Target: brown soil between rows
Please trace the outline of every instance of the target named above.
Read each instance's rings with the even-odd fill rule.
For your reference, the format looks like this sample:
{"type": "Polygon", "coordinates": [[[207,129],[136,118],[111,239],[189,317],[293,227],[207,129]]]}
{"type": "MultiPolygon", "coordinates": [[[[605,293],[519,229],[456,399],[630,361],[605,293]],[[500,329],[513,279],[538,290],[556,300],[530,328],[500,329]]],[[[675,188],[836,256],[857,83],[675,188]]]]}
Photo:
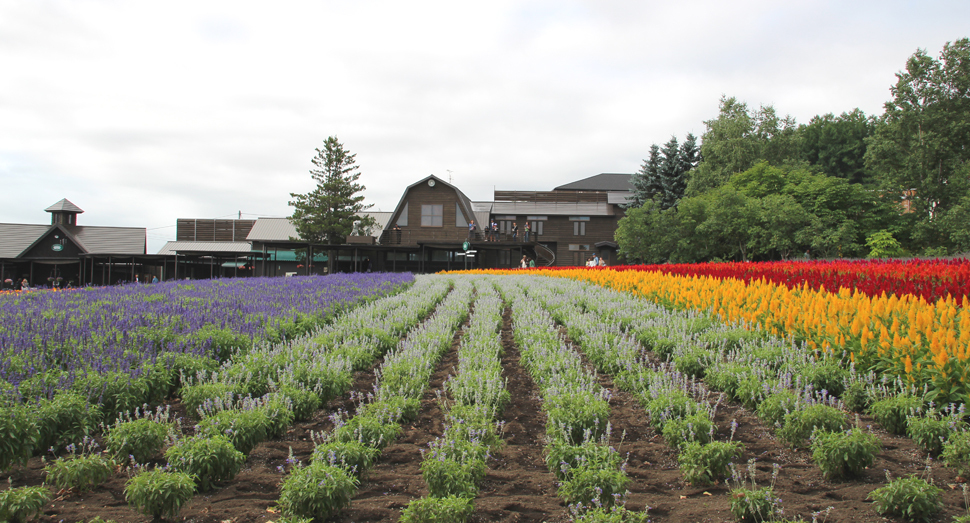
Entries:
{"type": "MultiPolygon", "coordinates": [[[[744,460],[757,459],[759,483],[768,483],[772,462],[783,466],[775,486],[787,518],[812,519],[812,513],[834,507],[825,521],[829,523],[902,521],[877,515],[866,498],[872,490],[884,484],[887,470],[893,478],[915,473],[924,474],[926,461],[910,439],[888,434],[866,416],[859,417],[863,425],[870,425],[884,445],[874,464],[861,478],[845,481],[825,481],[806,449],[790,449],[774,437],[771,430],[749,411],[733,403],[721,403],[715,419],[721,440],[729,435],[732,419],[739,423],[735,438],[745,444],[744,460]]],[[[556,498],[556,485],[543,460],[544,424],[537,388],[519,362],[519,352],[513,340],[507,309],[502,336],[504,348],[503,365],[512,400],[503,413],[505,445],[496,451],[476,502],[473,522],[561,522],[569,520],[565,505],[556,498]]],[[[608,376],[599,376],[600,383],[612,391],[611,418],[614,445],[628,459],[626,469],[631,481],[628,508],[639,510],[649,506],[653,522],[731,522],[728,489],[724,484],[700,487],[685,484],[677,466],[676,454],[650,425],[643,409],[633,396],[615,388],[608,376]]],[[[330,430],[329,415],[339,409],[352,412],[356,406],[349,396],[333,400],[310,421],[295,424],[282,439],[262,443],[249,455],[244,470],[232,481],[210,493],[197,495],[181,513],[178,521],[205,523],[252,523],[276,520],[275,506],[288,455],[307,462],[314,447],[309,432],[330,430]]],[[[458,334],[435,374],[416,421],[405,426],[404,435],[386,449],[378,463],[362,477],[361,487],[351,506],[332,519],[339,522],[396,521],[404,505],[427,492],[420,474],[421,449],[442,433],[444,419],[434,393],[457,365],[458,334]]],[[[121,473],[89,494],[59,493],[38,521],[86,521],[97,516],[122,523],[151,521],[127,506],[123,491],[127,476],[121,473]]],[[[966,511],[955,473],[933,462],[931,477],[944,491],[944,511],[935,521],[946,522],[966,511]]],[[[0,475],[0,490],[11,477],[15,486],[42,484],[44,463],[33,457],[27,466],[0,475]]],[[[373,390],[374,374],[372,370],[355,373],[354,391],[365,394],[373,390]]],[[[172,412],[184,417],[184,408],[175,401],[172,412]]]]}

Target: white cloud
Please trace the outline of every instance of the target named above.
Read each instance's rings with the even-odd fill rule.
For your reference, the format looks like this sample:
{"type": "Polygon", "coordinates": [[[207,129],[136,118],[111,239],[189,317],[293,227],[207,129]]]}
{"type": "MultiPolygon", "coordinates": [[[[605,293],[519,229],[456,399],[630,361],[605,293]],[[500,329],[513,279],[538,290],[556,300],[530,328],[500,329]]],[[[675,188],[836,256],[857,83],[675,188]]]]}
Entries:
{"type": "Polygon", "coordinates": [[[289,193],[310,190],[310,159],[327,135],[336,135],[357,157],[369,200],[390,211],[406,185],[430,173],[449,176],[474,199],[489,199],[493,187],[542,190],[600,172],[634,172],[651,144],[704,130],[703,121],[715,117],[720,95],[735,96],[754,107],[765,103],[804,122],[816,114],[860,109],[879,114],[895,74],[918,46],[935,55],[945,42],[965,36],[970,7],[964,2],[770,2],[766,0],[681,2],[503,1],[484,3],[434,1],[284,2],[173,2],[150,4],[104,0],[0,2],[0,222],[45,222],[43,208],[65,196],[86,210],[81,223],[163,227],[151,232],[150,250],[156,250],[179,217],[212,217],[248,213],[287,215],[289,193]]]}

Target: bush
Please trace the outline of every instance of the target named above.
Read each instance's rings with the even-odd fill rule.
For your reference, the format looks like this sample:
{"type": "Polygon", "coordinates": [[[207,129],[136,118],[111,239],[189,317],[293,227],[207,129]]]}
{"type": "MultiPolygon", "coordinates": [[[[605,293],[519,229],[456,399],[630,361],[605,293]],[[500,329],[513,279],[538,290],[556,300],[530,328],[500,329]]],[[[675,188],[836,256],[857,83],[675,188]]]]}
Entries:
{"type": "Polygon", "coordinates": [[[715,357],[715,352],[705,349],[695,348],[673,358],[676,370],[688,376],[696,378],[703,378],[710,361],[715,357]]]}
{"type": "Polygon", "coordinates": [[[780,511],[780,500],[775,494],[772,487],[767,487],[753,488],[735,488],[730,491],[730,510],[737,521],[746,521],[763,522],[773,520],[780,511]]]}
{"type": "Polygon", "coordinates": [[[614,494],[624,494],[630,480],[621,470],[588,465],[579,467],[573,470],[569,478],[562,482],[557,492],[559,497],[567,504],[582,503],[586,505],[602,504],[604,506],[611,506],[615,501],[614,494]]]}
{"type": "Polygon", "coordinates": [[[282,437],[293,422],[295,417],[292,407],[292,403],[288,397],[278,394],[273,394],[268,397],[268,401],[257,409],[264,410],[267,420],[266,439],[270,439],[282,437]]]}
{"type": "Polygon", "coordinates": [[[188,474],[194,477],[199,491],[203,492],[211,490],[217,482],[231,480],[238,474],[246,460],[246,456],[235,448],[232,443],[227,437],[220,435],[209,437],[197,436],[180,440],[170,447],[165,453],[169,466],[174,470],[188,474]]]}
{"type": "Polygon", "coordinates": [[[474,511],[473,499],[468,497],[454,496],[437,498],[433,497],[413,499],[402,512],[399,521],[403,523],[464,523],[474,511]]]}
{"type": "Polygon", "coordinates": [[[702,411],[680,418],[668,420],[663,427],[661,431],[663,437],[668,445],[675,448],[684,444],[689,441],[696,441],[702,443],[706,443],[712,440],[713,436],[716,432],[716,428],[706,411],[702,411]]]}
{"type": "Polygon", "coordinates": [[[46,478],[45,482],[52,484],[59,489],[73,489],[80,492],[91,489],[101,484],[114,474],[116,465],[113,461],[99,454],[81,454],[73,456],[59,458],[45,466],[46,478]]]}
{"type": "Polygon", "coordinates": [[[887,485],[871,492],[867,498],[874,501],[873,505],[876,512],[882,515],[898,516],[910,521],[930,522],[943,509],[941,489],[915,476],[888,481],[887,485]]]}
{"type": "Polygon", "coordinates": [[[706,372],[705,383],[710,389],[723,392],[734,398],[741,378],[750,372],[750,367],[740,363],[721,363],[708,368],[706,372]]]}
{"type": "Polygon", "coordinates": [[[101,410],[96,406],[92,405],[82,396],[76,393],[68,392],[63,392],[56,395],[53,400],[41,400],[35,411],[31,413],[37,428],[37,439],[34,449],[34,454],[40,454],[52,448],[59,450],[67,445],[81,440],[95,431],[101,419],[101,410]]]}
{"type": "Polygon", "coordinates": [[[182,402],[185,406],[189,415],[199,417],[198,410],[206,401],[232,396],[237,392],[235,385],[222,382],[210,382],[188,385],[183,385],[181,391],[182,402]]]}
{"type": "Polygon", "coordinates": [[[129,505],[156,519],[177,516],[182,507],[191,500],[195,490],[195,484],[191,476],[185,473],[164,471],[160,469],[156,469],[149,471],[144,471],[133,477],[126,483],[125,494],[129,505]]]}
{"type": "Polygon", "coordinates": [[[374,416],[358,415],[353,418],[343,425],[331,432],[333,441],[344,442],[356,441],[373,448],[383,449],[400,435],[403,430],[397,423],[386,423],[374,416]]]}
{"type": "Polygon", "coordinates": [[[941,456],[946,466],[957,469],[957,474],[966,478],[970,473],[970,432],[958,432],[950,435],[948,441],[944,444],[941,456]]]}
{"type": "Polygon", "coordinates": [[[586,441],[579,445],[574,445],[560,440],[551,442],[546,448],[546,460],[547,468],[555,474],[558,480],[562,481],[572,475],[573,470],[587,466],[602,468],[619,468],[621,463],[621,457],[615,449],[608,445],[598,444],[594,441],[586,441]]]}
{"type": "Polygon", "coordinates": [[[256,408],[247,410],[237,409],[219,411],[213,415],[202,420],[198,425],[198,434],[210,437],[218,435],[228,436],[236,449],[248,455],[256,445],[267,439],[267,430],[270,423],[265,409],[256,408]]]}
{"type": "Polygon", "coordinates": [[[370,467],[380,454],[380,450],[366,445],[358,441],[348,441],[344,442],[331,442],[315,446],[312,456],[313,460],[323,462],[329,465],[342,467],[359,476],[370,467]]]}
{"type": "Polygon", "coordinates": [[[942,451],[944,443],[951,433],[966,430],[966,424],[956,418],[946,417],[942,418],[936,415],[929,415],[925,417],[919,416],[910,416],[907,420],[907,435],[916,442],[920,449],[934,456],[939,455],[942,451]]]}
{"type": "Polygon", "coordinates": [[[331,466],[322,462],[311,462],[308,466],[295,468],[283,482],[279,500],[279,506],[284,516],[293,516],[325,519],[349,504],[358,486],[358,480],[342,468],[331,466]]]}
{"type": "Polygon", "coordinates": [[[678,390],[664,393],[654,397],[649,397],[644,406],[649,414],[651,423],[656,430],[661,430],[667,420],[681,418],[699,411],[699,404],[685,392],[678,390]]]}
{"type": "Polygon", "coordinates": [[[413,398],[408,398],[401,396],[393,397],[373,402],[366,405],[363,410],[363,415],[373,417],[385,422],[399,423],[412,421],[417,418],[418,411],[420,410],[420,400],[413,398]]]}
{"type": "Polygon", "coordinates": [[[798,397],[794,392],[788,391],[780,391],[768,395],[758,406],[756,411],[758,416],[765,424],[773,426],[782,422],[788,413],[794,411],[798,402],[798,397]]]}
{"type": "Polygon", "coordinates": [[[845,390],[845,383],[849,377],[849,373],[847,369],[837,361],[827,359],[808,364],[799,369],[798,373],[802,378],[802,383],[806,385],[810,383],[815,391],[819,391],[826,390],[830,395],[837,396],[842,396],[845,390]]]}
{"type": "Polygon", "coordinates": [[[15,464],[26,464],[33,452],[35,440],[38,436],[38,428],[34,423],[27,407],[18,405],[7,407],[0,407],[0,471],[4,471],[15,464]]]}
{"type": "Polygon", "coordinates": [[[881,449],[881,443],[876,436],[858,428],[843,432],[834,432],[823,430],[818,430],[813,434],[811,445],[813,459],[827,479],[832,479],[859,475],[874,462],[875,453],[881,449]]]}
{"type": "Polygon", "coordinates": [[[819,404],[814,404],[790,413],[785,416],[782,427],[777,432],[778,437],[794,447],[802,445],[811,435],[814,430],[843,431],[848,427],[847,417],[844,413],[830,406],[819,404]]]}
{"type": "Polygon", "coordinates": [[[486,471],[486,466],[483,458],[471,457],[463,459],[439,455],[425,459],[421,464],[422,475],[428,487],[430,496],[439,498],[455,496],[474,498],[478,491],[478,484],[484,478],[486,471]]]}
{"type": "Polygon", "coordinates": [[[840,398],[848,410],[856,412],[863,412],[870,406],[871,399],[869,390],[863,382],[859,381],[853,381],[848,385],[840,398]]]}
{"type": "Polygon", "coordinates": [[[686,481],[694,485],[709,484],[729,474],[729,464],[741,458],[744,448],[742,443],[733,441],[721,442],[716,441],[703,444],[697,441],[690,441],[681,446],[678,458],[678,463],[686,481]]]}
{"type": "Polygon", "coordinates": [[[320,396],[314,392],[301,387],[297,385],[288,384],[279,387],[279,394],[290,399],[293,414],[295,421],[305,421],[309,420],[322,404],[320,396]]]}
{"type": "Polygon", "coordinates": [[[50,492],[46,487],[40,486],[25,486],[27,487],[11,488],[0,492],[0,521],[7,521],[17,523],[21,523],[40,516],[42,509],[50,500],[50,492]]]}
{"type": "Polygon", "coordinates": [[[607,402],[598,398],[593,398],[585,394],[562,394],[547,402],[547,433],[554,438],[561,437],[575,444],[579,444],[587,437],[598,438],[604,434],[609,420],[609,406],[607,402]]]}
{"type": "Polygon", "coordinates": [[[868,411],[878,423],[890,433],[898,435],[904,435],[906,431],[907,418],[917,412],[923,405],[922,399],[909,395],[899,395],[892,397],[877,401],[870,405],[868,411]]]}
{"type": "Polygon", "coordinates": [[[105,442],[106,448],[119,460],[123,462],[132,459],[137,463],[146,463],[160,453],[172,428],[170,424],[162,423],[150,418],[143,418],[127,421],[119,421],[109,429],[105,442]]]}

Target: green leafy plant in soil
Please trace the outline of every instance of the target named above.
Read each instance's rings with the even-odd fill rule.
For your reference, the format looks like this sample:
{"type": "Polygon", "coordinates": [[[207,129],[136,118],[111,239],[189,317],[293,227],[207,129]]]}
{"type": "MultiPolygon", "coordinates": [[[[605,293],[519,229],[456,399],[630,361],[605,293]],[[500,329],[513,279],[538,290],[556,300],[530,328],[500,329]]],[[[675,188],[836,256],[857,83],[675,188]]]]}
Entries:
{"type": "Polygon", "coordinates": [[[465,523],[474,511],[474,506],[472,497],[454,496],[446,497],[432,497],[413,499],[402,512],[399,521],[403,523],[465,523]]]}
{"type": "Polygon", "coordinates": [[[126,461],[131,459],[136,463],[145,463],[159,454],[164,446],[166,439],[172,432],[172,424],[160,422],[152,418],[143,418],[126,421],[119,421],[109,429],[105,441],[106,447],[117,460],[126,461]]]}
{"type": "Polygon", "coordinates": [[[616,502],[615,494],[623,495],[630,481],[623,471],[614,468],[591,465],[582,465],[572,470],[568,478],[562,481],[557,491],[558,496],[567,504],[583,503],[585,505],[598,505],[609,506],[616,502]]]}
{"type": "Polygon", "coordinates": [[[911,416],[907,418],[907,435],[925,452],[933,456],[938,456],[942,451],[944,445],[950,434],[965,432],[968,428],[967,424],[955,416],[941,416],[934,412],[924,416],[911,416]]]}
{"type": "Polygon", "coordinates": [[[220,435],[210,437],[196,436],[180,440],[173,445],[166,451],[165,455],[170,467],[174,470],[188,474],[194,478],[199,491],[203,492],[211,490],[218,482],[231,480],[242,468],[246,458],[244,454],[236,449],[227,437],[220,435]]]}
{"type": "Polygon", "coordinates": [[[90,490],[106,481],[114,474],[116,466],[115,462],[107,457],[99,454],[79,454],[61,457],[47,464],[45,468],[46,482],[55,486],[59,489],[73,489],[79,492],[90,490]]]}
{"type": "Polygon", "coordinates": [[[11,488],[0,492],[0,521],[6,521],[16,523],[22,523],[40,516],[42,508],[50,501],[50,492],[46,487],[40,486],[25,486],[27,487],[11,488]]]}
{"type": "Polygon", "coordinates": [[[813,434],[811,443],[812,457],[827,479],[834,479],[860,475],[867,468],[873,464],[875,455],[881,448],[881,444],[878,438],[873,434],[865,432],[858,427],[844,432],[835,432],[823,430],[818,430],[813,434]]]}
{"type": "Polygon", "coordinates": [[[970,432],[958,432],[950,435],[948,440],[943,446],[941,457],[947,467],[955,468],[960,476],[966,477],[970,475],[970,432]]]}
{"type": "Polygon", "coordinates": [[[317,445],[314,449],[312,456],[313,461],[320,461],[333,466],[341,467],[359,476],[372,465],[374,461],[380,454],[380,450],[366,445],[358,441],[335,441],[317,445]]]}
{"type": "Polygon", "coordinates": [[[875,402],[870,405],[868,409],[869,414],[885,429],[892,434],[901,435],[906,434],[907,422],[907,418],[913,415],[923,406],[923,399],[910,395],[897,395],[892,397],[886,398],[875,402]]]}
{"type": "Polygon", "coordinates": [[[873,500],[873,506],[878,514],[902,517],[905,521],[922,522],[929,522],[934,520],[936,515],[943,509],[942,494],[942,489],[914,475],[908,477],[891,480],[887,475],[888,484],[871,492],[867,498],[873,500]]]}
{"type": "Polygon", "coordinates": [[[742,455],[744,448],[743,443],[731,441],[716,441],[705,443],[697,441],[689,441],[680,447],[678,458],[678,463],[686,481],[695,485],[705,485],[729,475],[729,464],[737,461],[742,455]]]}
{"type": "Polygon", "coordinates": [[[37,427],[32,421],[32,416],[26,406],[17,405],[6,407],[0,407],[0,471],[4,471],[16,464],[25,464],[32,455],[35,441],[38,435],[37,427]]]}
{"type": "Polygon", "coordinates": [[[326,519],[349,504],[358,486],[358,480],[343,468],[331,466],[322,462],[312,462],[307,466],[294,468],[283,482],[279,499],[279,506],[284,516],[293,516],[326,519]]]}
{"type": "Polygon", "coordinates": [[[614,505],[607,507],[602,506],[598,507],[594,506],[588,508],[580,504],[576,504],[569,507],[572,513],[572,521],[575,523],[648,523],[650,519],[647,511],[639,512],[632,511],[621,505],[614,505]]]}
{"type": "Polygon", "coordinates": [[[847,417],[844,413],[833,407],[820,404],[814,404],[786,414],[781,428],[777,432],[777,436],[794,447],[801,446],[811,435],[814,430],[842,431],[848,427],[847,417]]]}
{"type": "Polygon", "coordinates": [[[181,510],[192,498],[195,491],[195,484],[192,477],[185,473],[164,471],[160,469],[144,471],[133,477],[126,483],[125,490],[126,499],[130,505],[143,513],[156,519],[176,517],[181,510]]]}

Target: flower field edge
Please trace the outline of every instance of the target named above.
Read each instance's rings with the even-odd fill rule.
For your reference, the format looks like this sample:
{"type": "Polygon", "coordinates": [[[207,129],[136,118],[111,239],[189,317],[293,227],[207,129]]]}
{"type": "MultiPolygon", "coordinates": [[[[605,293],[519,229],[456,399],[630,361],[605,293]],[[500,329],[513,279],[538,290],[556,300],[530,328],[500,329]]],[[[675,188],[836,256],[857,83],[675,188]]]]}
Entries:
{"type": "Polygon", "coordinates": [[[959,302],[951,296],[929,303],[923,298],[908,294],[871,296],[844,288],[835,293],[822,288],[814,289],[805,284],[793,288],[761,279],[745,280],[701,275],[688,276],[652,271],[574,268],[542,269],[479,270],[475,272],[509,275],[531,274],[579,280],[633,294],[673,309],[702,311],[725,322],[740,325],[750,329],[762,329],[773,335],[804,343],[810,349],[843,358],[846,364],[854,364],[856,369],[903,379],[904,383],[928,388],[928,398],[938,403],[951,402],[967,403],[970,348],[970,304],[965,296],[959,302]]]}

